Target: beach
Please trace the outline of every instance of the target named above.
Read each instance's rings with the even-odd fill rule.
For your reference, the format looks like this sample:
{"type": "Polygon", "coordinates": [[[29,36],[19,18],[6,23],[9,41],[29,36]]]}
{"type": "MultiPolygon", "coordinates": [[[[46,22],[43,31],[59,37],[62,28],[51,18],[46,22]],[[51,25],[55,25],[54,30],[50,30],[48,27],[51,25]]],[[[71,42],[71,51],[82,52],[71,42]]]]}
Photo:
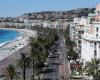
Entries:
{"type": "MultiPolygon", "coordinates": [[[[3,68],[8,65],[11,64],[15,64],[16,62],[16,58],[17,60],[20,56],[20,53],[23,52],[27,52],[29,48],[28,45],[28,41],[29,37],[34,36],[32,37],[36,37],[37,34],[36,31],[34,31],[26,29],[10,29],[12,30],[16,30],[22,33],[22,35],[18,37],[14,40],[13,40],[10,42],[0,47],[0,75],[2,71],[2,67],[3,68]]],[[[6,29],[8,29],[7,27],[6,29]]]]}

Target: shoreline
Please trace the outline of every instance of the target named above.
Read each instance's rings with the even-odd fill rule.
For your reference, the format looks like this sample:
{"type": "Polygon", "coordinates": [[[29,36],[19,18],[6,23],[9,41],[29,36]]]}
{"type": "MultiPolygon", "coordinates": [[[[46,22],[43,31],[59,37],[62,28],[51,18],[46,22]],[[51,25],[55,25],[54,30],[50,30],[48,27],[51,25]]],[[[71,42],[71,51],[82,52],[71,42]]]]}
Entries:
{"type": "MultiPolygon", "coordinates": [[[[17,61],[15,60],[20,58],[20,53],[24,52],[28,52],[29,48],[28,49],[28,45],[27,45],[22,48],[18,50],[20,51],[17,51],[12,54],[4,59],[0,61],[0,75],[1,75],[3,71],[3,67],[4,68],[10,64],[16,65],[16,63],[17,61]]],[[[17,70],[19,71],[18,68],[17,70]]],[[[1,79],[1,78],[0,77],[0,79],[1,79]]]]}
{"type": "Polygon", "coordinates": [[[36,37],[37,34],[36,31],[34,31],[27,29],[20,29],[6,28],[0,28],[0,29],[9,30],[15,30],[22,33],[22,35],[15,38],[17,39],[13,40],[12,40],[9,42],[0,47],[0,61],[1,61],[6,58],[15,53],[24,47],[27,46],[28,42],[28,38],[32,36],[35,37],[36,37]]]}
{"type": "Polygon", "coordinates": [[[25,33],[23,34],[27,36],[31,36],[35,37],[37,32],[35,31],[33,31],[29,29],[21,29],[9,28],[0,28],[0,29],[7,30],[14,30],[20,32],[22,32],[22,34],[25,33]],[[28,34],[29,33],[31,34],[28,34]],[[34,35],[34,33],[35,33],[35,34],[34,35]]]}

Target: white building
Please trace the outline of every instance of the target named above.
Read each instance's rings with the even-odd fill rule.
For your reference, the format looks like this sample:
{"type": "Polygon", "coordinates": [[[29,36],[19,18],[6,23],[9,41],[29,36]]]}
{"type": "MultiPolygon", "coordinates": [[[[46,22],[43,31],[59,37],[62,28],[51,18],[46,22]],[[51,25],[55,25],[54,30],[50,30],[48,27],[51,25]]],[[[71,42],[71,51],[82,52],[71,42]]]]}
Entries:
{"type": "Polygon", "coordinates": [[[82,49],[81,54],[81,60],[85,61],[83,62],[90,61],[92,60],[90,59],[96,58],[100,58],[100,3],[98,6],[97,4],[95,15],[96,13],[95,17],[95,21],[94,21],[90,24],[86,24],[84,28],[84,34],[82,36],[82,45],[81,43],[82,46],[81,51],[82,49]]]}
{"type": "Polygon", "coordinates": [[[80,56],[81,52],[81,37],[84,32],[84,24],[85,26],[87,22],[86,18],[82,17],[83,18],[74,18],[74,20],[71,24],[70,22],[70,36],[71,40],[75,42],[77,46],[76,49],[76,51],[80,56]]]}
{"type": "Polygon", "coordinates": [[[51,21],[49,20],[44,20],[43,23],[43,27],[46,27],[58,29],[67,29],[65,28],[69,25],[68,24],[66,21],[62,20],[51,21]]]}
{"type": "Polygon", "coordinates": [[[76,39],[76,27],[78,26],[79,22],[79,18],[74,18],[73,22],[70,23],[70,39],[73,41],[77,40],[76,39]]]}

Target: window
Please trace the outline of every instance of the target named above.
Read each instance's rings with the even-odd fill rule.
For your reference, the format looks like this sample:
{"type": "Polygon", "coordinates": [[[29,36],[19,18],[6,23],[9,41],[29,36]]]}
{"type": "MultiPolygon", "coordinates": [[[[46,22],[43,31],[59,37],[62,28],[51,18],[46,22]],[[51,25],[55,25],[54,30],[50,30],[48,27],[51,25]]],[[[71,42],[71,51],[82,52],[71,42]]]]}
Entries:
{"type": "Polygon", "coordinates": [[[96,47],[96,42],[94,44],[96,47]]]}
{"type": "Polygon", "coordinates": [[[94,44],[94,49],[96,49],[96,41],[94,44]]]}
{"type": "Polygon", "coordinates": [[[96,34],[96,38],[98,38],[98,34],[96,34]]]}
{"type": "Polygon", "coordinates": [[[78,38],[81,39],[81,35],[79,35],[78,38]]]}
{"type": "Polygon", "coordinates": [[[96,29],[96,32],[98,32],[98,26],[96,29]]]}
{"type": "Polygon", "coordinates": [[[82,31],[82,34],[84,34],[84,31],[82,31]]]}
{"type": "Polygon", "coordinates": [[[78,34],[81,34],[81,31],[78,31],[78,34]]]}
{"type": "Polygon", "coordinates": [[[98,56],[97,55],[97,51],[95,49],[94,51],[94,57],[98,56]]]}
{"type": "Polygon", "coordinates": [[[96,12],[99,13],[99,11],[96,12]]]}
{"type": "Polygon", "coordinates": [[[79,39],[78,43],[81,44],[81,41],[79,39]]]}
{"type": "Polygon", "coordinates": [[[99,44],[99,49],[100,47],[100,42],[99,44]]]}

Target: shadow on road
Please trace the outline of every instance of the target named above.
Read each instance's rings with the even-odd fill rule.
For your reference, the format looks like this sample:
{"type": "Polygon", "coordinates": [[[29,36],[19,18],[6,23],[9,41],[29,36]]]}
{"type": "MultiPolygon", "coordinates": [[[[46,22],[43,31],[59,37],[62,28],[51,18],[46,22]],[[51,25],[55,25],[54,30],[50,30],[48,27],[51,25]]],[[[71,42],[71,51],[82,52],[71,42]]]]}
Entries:
{"type": "Polygon", "coordinates": [[[44,80],[54,80],[52,79],[41,79],[44,80]]]}
{"type": "Polygon", "coordinates": [[[46,69],[43,71],[40,72],[44,74],[55,72],[55,69],[46,69]]]}
{"type": "Polygon", "coordinates": [[[61,63],[51,63],[51,65],[61,65],[61,63]]]}

